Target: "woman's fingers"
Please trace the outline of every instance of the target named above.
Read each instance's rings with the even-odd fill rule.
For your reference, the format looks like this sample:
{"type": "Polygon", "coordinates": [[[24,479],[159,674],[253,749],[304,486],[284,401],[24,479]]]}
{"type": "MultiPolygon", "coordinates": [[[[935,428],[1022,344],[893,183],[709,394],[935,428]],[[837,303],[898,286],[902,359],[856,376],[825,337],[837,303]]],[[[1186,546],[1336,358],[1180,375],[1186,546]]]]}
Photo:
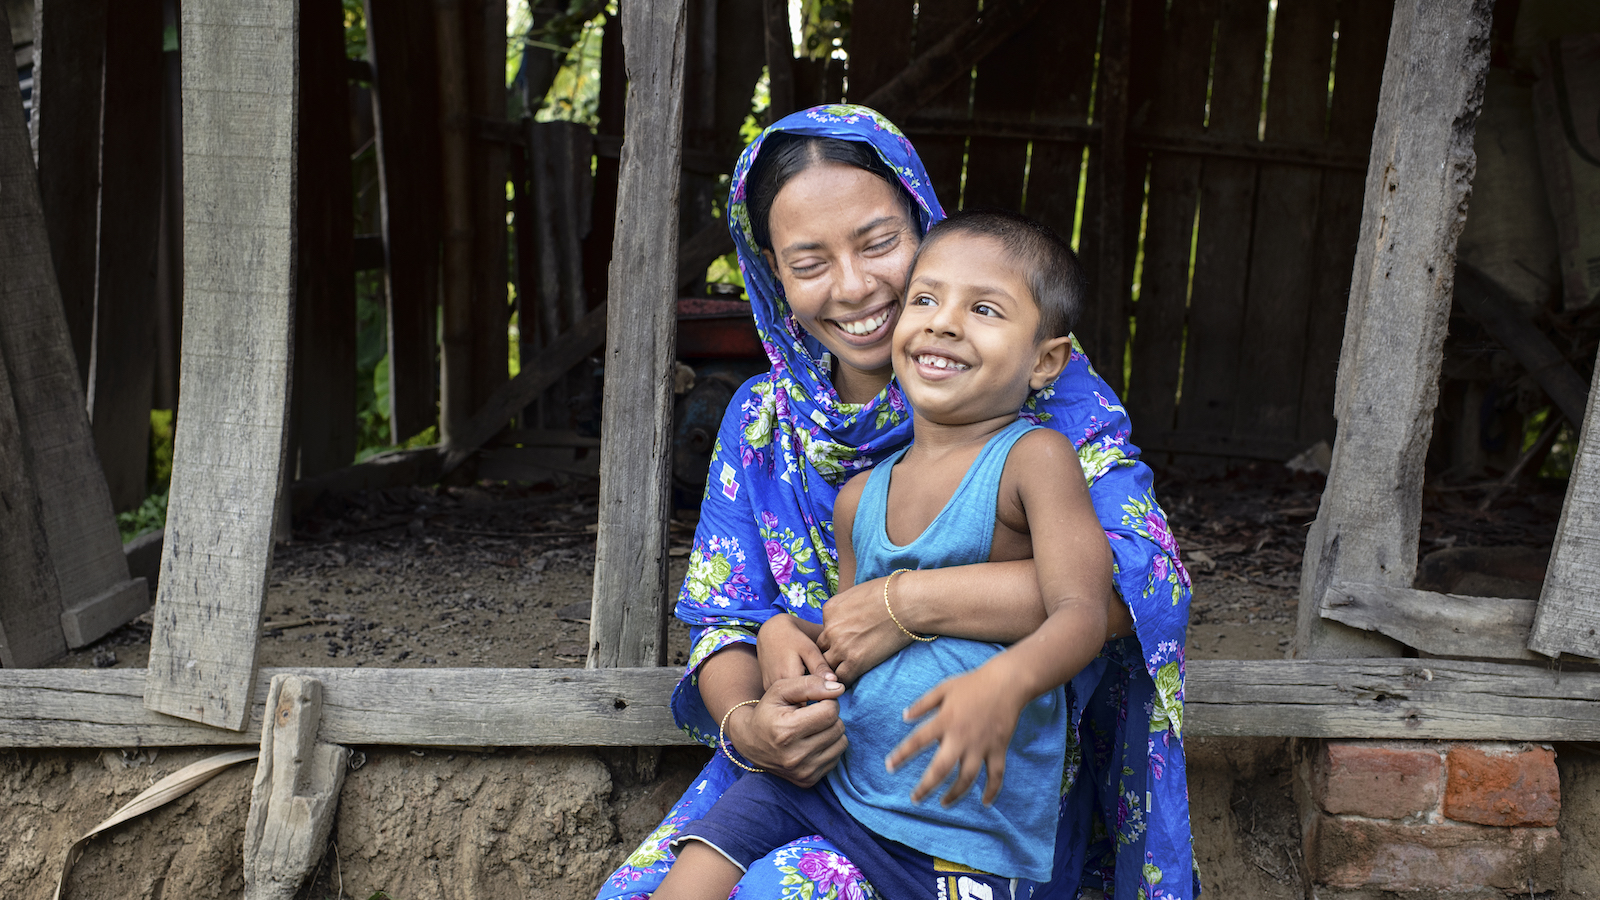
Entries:
{"type": "Polygon", "coordinates": [[[815,644],[809,642],[801,648],[799,656],[804,665],[806,671],[813,675],[818,675],[829,679],[838,680],[833,669],[826,659],[824,654],[815,644]]]}
{"type": "Polygon", "coordinates": [[[785,706],[800,707],[816,701],[827,700],[836,700],[842,694],[843,686],[839,681],[820,675],[807,675],[801,677],[784,679],[777,682],[768,691],[768,698],[780,701],[785,706]]]}

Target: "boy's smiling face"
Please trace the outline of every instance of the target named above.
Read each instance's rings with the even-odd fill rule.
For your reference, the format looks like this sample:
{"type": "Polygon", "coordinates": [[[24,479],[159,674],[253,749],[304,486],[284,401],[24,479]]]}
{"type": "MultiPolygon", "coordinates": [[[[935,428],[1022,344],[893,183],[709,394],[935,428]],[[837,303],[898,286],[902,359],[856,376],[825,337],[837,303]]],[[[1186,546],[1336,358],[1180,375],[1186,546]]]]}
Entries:
{"type": "Polygon", "coordinates": [[[961,425],[1015,415],[1031,389],[1043,387],[1058,375],[1065,358],[1058,349],[1068,344],[1068,338],[1038,339],[1040,313],[1025,275],[1010,252],[994,237],[956,232],[941,236],[924,249],[914,268],[893,340],[893,365],[908,399],[918,417],[943,425],[961,425]]]}

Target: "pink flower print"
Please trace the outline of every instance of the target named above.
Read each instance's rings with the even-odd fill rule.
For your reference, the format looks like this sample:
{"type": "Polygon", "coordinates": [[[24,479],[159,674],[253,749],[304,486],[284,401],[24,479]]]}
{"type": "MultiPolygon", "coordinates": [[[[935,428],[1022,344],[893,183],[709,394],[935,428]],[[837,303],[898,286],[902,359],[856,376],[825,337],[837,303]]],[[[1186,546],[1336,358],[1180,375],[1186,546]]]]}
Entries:
{"type": "Polygon", "coordinates": [[[1169,571],[1168,557],[1164,554],[1159,554],[1154,556],[1152,563],[1152,578],[1156,581],[1166,581],[1169,571]]]}
{"type": "Polygon", "coordinates": [[[1145,515],[1145,523],[1151,538],[1162,550],[1176,558],[1179,551],[1176,542],[1169,529],[1166,520],[1157,510],[1153,509],[1145,515]]]}
{"type": "Polygon", "coordinates": [[[766,528],[772,529],[776,528],[779,523],[777,516],[769,510],[763,510],[761,513],[761,519],[766,528]]]}
{"type": "Polygon", "coordinates": [[[765,549],[770,569],[777,583],[781,585],[788,584],[792,576],[795,564],[794,560],[782,543],[776,540],[766,540],[765,549]]]}
{"type": "Polygon", "coordinates": [[[833,851],[807,851],[798,862],[798,870],[816,885],[813,896],[818,897],[826,896],[830,889],[837,888],[839,895],[844,896],[848,888],[859,876],[859,871],[846,859],[833,851]]]}
{"type": "Polygon", "coordinates": [[[897,385],[891,385],[887,393],[890,406],[896,413],[902,413],[906,412],[906,406],[903,394],[897,385]]]}

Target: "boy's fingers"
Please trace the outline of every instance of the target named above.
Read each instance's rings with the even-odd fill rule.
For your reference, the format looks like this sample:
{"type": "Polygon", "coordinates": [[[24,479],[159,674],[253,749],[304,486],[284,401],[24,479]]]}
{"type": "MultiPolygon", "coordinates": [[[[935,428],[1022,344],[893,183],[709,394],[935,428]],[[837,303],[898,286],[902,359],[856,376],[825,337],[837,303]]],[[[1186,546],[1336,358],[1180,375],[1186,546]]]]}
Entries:
{"type": "Polygon", "coordinates": [[[938,685],[924,694],[903,711],[903,721],[910,721],[921,717],[938,708],[942,704],[945,694],[945,682],[938,685]]]}
{"type": "Polygon", "coordinates": [[[957,771],[957,777],[941,800],[941,805],[948,808],[969,792],[982,768],[982,763],[981,759],[962,758],[957,771]]]}
{"type": "Polygon", "coordinates": [[[992,806],[1000,793],[1003,783],[1005,771],[1005,757],[1003,753],[996,758],[991,758],[986,761],[986,786],[982,801],[985,806],[992,806]]]}
{"type": "Polygon", "coordinates": [[[918,783],[912,791],[911,798],[915,803],[920,803],[947,779],[959,761],[954,755],[941,747],[935,754],[918,783]]]}
{"type": "Polygon", "coordinates": [[[887,769],[892,772],[908,761],[921,754],[924,749],[938,740],[937,735],[930,722],[916,729],[894,748],[885,760],[887,769]]]}

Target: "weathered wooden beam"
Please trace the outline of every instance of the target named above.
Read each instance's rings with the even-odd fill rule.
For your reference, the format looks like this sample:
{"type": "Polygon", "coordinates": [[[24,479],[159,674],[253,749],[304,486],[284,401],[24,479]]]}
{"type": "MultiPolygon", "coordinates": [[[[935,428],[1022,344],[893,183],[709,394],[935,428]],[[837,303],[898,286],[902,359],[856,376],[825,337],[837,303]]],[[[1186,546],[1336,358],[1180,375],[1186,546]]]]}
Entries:
{"type": "Polygon", "coordinates": [[[346,769],[348,752],[343,746],[317,741],[323,703],[322,685],[316,678],[282,673],[271,678],[265,709],[269,711],[260,733],[260,748],[244,835],[245,900],[293,900],[306,877],[311,874],[325,851],[346,769]]]}
{"type": "Polygon", "coordinates": [[[1517,359],[1557,406],[1569,422],[1582,423],[1588,399],[1588,388],[1563,355],[1538,328],[1521,313],[1517,304],[1502,287],[1470,264],[1457,263],[1454,299],[1517,359]]]}
{"type": "MultiPolygon", "coordinates": [[[[1528,645],[1531,650],[1552,657],[1564,652],[1600,659],[1600,594],[1595,591],[1594,574],[1600,570],[1600,411],[1600,391],[1592,383],[1557,533],[1528,645]]],[[[1596,378],[1600,378],[1600,367],[1596,368],[1596,378]]]]}
{"type": "Polygon", "coordinates": [[[1324,603],[1322,616],[1361,630],[1378,632],[1431,655],[1503,660],[1538,660],[1542,658],[1526,649],[1536,603],[1532,600],[1466,596],[1390,586],[1342,583],[1329,587],[1324,603]]]}
{"type": "MultiPolygon", "coordinates": [[[[1191,660],[1188,664],[1183,730],[1188,735],[1567,741],[1600,740],[1600,673],[1477,661],[1397,659],[1332,659],[1308,661],[1191,660]]],[[[262,669],[256,696],[264,698],[273,675],[295,674],[321,681],[325,689],[320,738],[331,743],[415,746],[666,746],[692,743],[673,723],[668,698],[682,671],[677,666],[609,669],[388,669],[366,668],[262,669]]],[[[153,713],[140,704],[142,670],[0,669],[0,747],[84,747],[250,745],[258,741],[265,705],[252,703],[247,732],[218,729],[153,713]]]]}
{"type": "Polygon", "coordinates": [[[1329,659],[1296,661],[1191,661],[1188,665],[1185,702],[1186,735],[1445,740],[1591,740],[1600,735],[1600,674],[1501,663],[1407,659],[1329,659]]]}
{"type": "Polygon", "coordinates": [[[784,0],[763,0],[764,23],[763,36],[769,79],[769,96],[768,125],[796,110],[793,57],[793,46],[789,18],[789,4],[784,0]]]}
{"type": "Polygon", "coordinates": [[[38,189],[42,199],[56,277],[65,314],[80,389],[85,388],[90,367],[94,321],[101,150],[103,74],[109,0],[36,0],[34,7],[34,56],[31,128],[33,155],[38,164],[38,189]]]}
{"type": "Polygon", "coordinates": [[[629,78],[624,147],[607,307],[628,313],[608,317],[603,406],[599,519],[588,666],[601,668],[664,664],[667,605],[666,543],[670,504],[670,467],[677,295],[678,213],[686,17],[686,0],[666,0],[652,4],[624,3],[621,18],[629,78]]]}
{"type": "MultiPolygon", "coordinates": [[[[509,269],[506,189],[509,148],[498,142],[472,141],[469,148],[472,234],[469,369],[471,382],[464,414],[469,416],[509,379],[509,269]]],[[[503,122],[507,113],[507,86],[505,77],[507,0],[472,0],[459,4],[463,14],[463,32],[467,66],[469,115],[503,122]]]]}
{"type": "Polygon", "coordinates": [[[857,102],[875,109],[893,121],[898,121],[922,107],[959,79],[968,77],[972,66],[1007,38],[1026,25],[1044,4],[1042,0],[1001,0],[984,9],[982,14],[963,23],[917,56],[895,76],[857,102]]]}
{"type": "Polygon", "coordinates": [[[571,331],[553,340],[536,360],[528,360],[517,376],[501,386],[445,447],[446,454],[442,476],[457,468],[475,450],[490,440],[514,418],[519,411],[605,342],[607,337],[606,307],[602,306],[586,314],[571,331]]]}
{"type": "Polygon", "coordinates": [[[1409,588],[1415,573],[1425,458],[1430,438],[1452,290],[1456,241],[1461,231],[1475,163],[1473,136],[1488,60],[1490,4],[1401,0],[1394,13],[1365,190],[1362,221],[1340,361],[1334,411],[1339,424],[1331,470],[1317,519],[1309,532],[1302,575],[1295,654],[1303,658],[1399,655],[1399,644],[1320,618],[1330,585],[1345,582],[1409,588]]]}
{"type": "MultiPolygon", "coordinates": [[[[16,599],[49,621],[56,621],[64,607],[118,602],[134,597],[146,599],[143,581],[130,580],[87,414],[85,397],[52,261],[52,249],[20,102],[8,101],[0,117],[0,304],[0,376],[8,379],[17,432],[42,516],[44,535],[59,594],[24,594],[16,599]]],[[[19,97],[15,70],[0,72],[0,97],[19,97]]],[[[39,636],[38,653],[57,646],[59,623],[45,627],[54,637],[39,636]]],[[[43,662],[31,649],[17,657],[43,662]]],[[[11,640],[15,651],[23,637],[19,634],[11,640]]]]}
{"type": "Polygon", "coordinates": [[[444,442],[454,441],[473,413],[470,359],[472,344],[473,231],[468,74],[463,19],[459,0],[439,0],[434,4],[442,184],[443,233],[440,356],[439,435],[444,442]]]}
{"type": "Polygon", "coordinates": [[[272,532],[288,415],[294,266],[295,146],[298,82],[297,0],[188,0],[182,6],[185,290],[181,390],[170,497],[144,704],[154,711],[234,730],[244,728],[255,684],[258,630],[272,548],[272,532]]]}
{"type": "MultiPolygon", "coordinates": [[[[264,698],[274,675],[295,674],[319,680],[325,689],[319,737],[331,743],[436,746],[650,746],[691,743],[673,723],[668,699],[682,669],[662,667],[635,669],[398,669],[352,668],[264,669],[257,675],[255,697],[264,698]]],[[[264,706],[260,698],[250,704],[244,731],[215,728],[151,712],[140,702],[146,671],[133,669],[88,670],[0,668],[0,747],[247,745],[259,742],[264,706]]]]}

